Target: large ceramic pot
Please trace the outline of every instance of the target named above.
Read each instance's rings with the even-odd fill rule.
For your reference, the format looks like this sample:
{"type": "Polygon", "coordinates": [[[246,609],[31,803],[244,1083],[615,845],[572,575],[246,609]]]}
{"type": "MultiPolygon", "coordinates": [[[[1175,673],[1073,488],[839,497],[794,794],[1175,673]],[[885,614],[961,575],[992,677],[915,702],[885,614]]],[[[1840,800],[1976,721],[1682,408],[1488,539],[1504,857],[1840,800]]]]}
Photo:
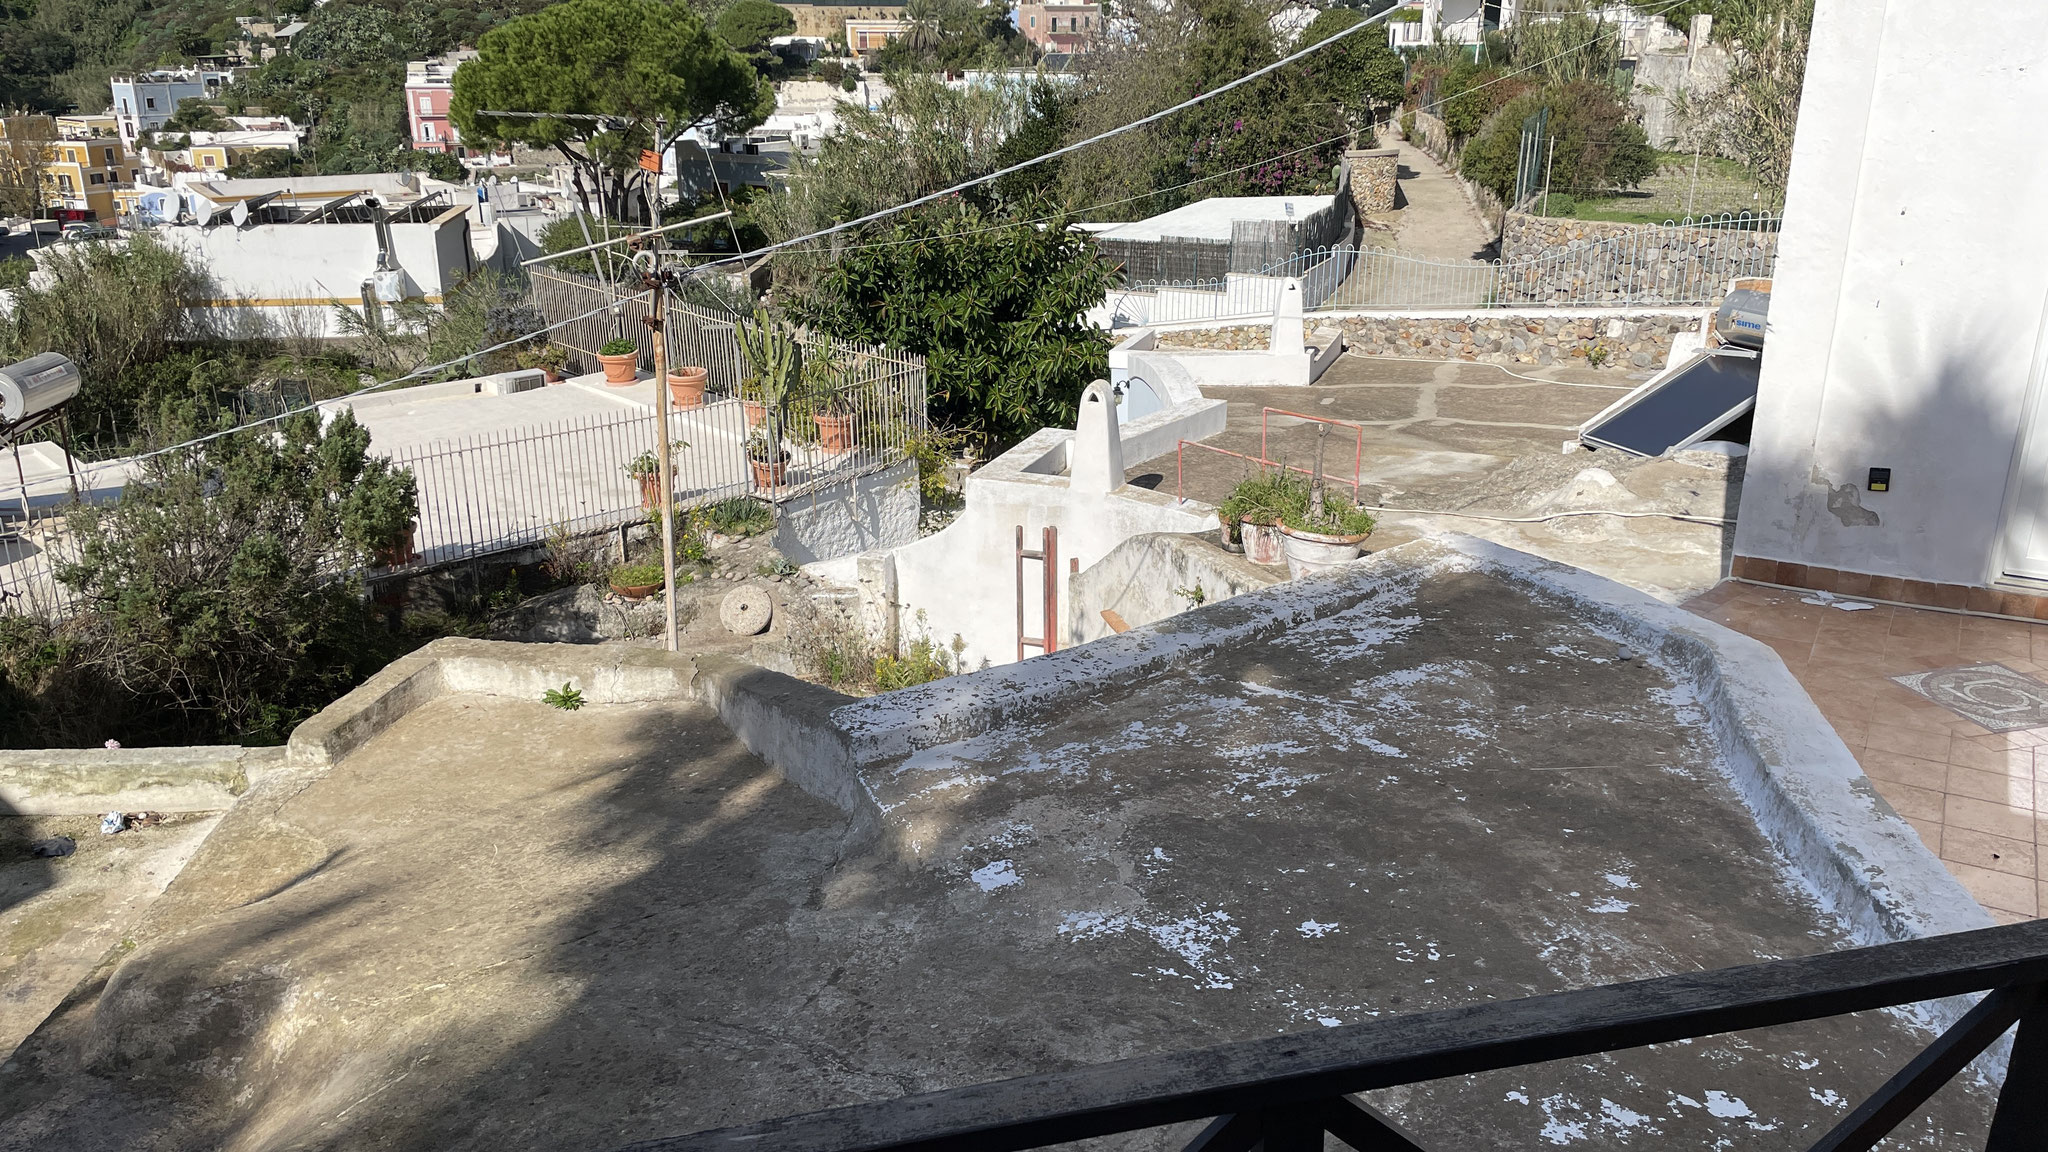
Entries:
{"type": "Polygon", "coordinates": [[[825,453],[835,455],[849,451],[853,445],[853,417],[849,414],[834,415],[828,414],[816,414],[813,418],[819,430],[821,448],[825,453]]]}
{"type": "Polygon", "coordinates": [[[596,357],[603,369],[605,383],[610,386],[621,386],[636,382],[639,358],[637,352],[613,356],[609,355],[600,355],[596,357]]]}
{"type": "Polygon", "coordinates": [[[659,506],[660,498],[660,478],[658,473],[634,474],[640,490],[643,509],[653,509],[659,506]]]}
{"type": "Polygon", "coordinates": [[[633,601],[643,600],[661,590],[663,585],[659,583],[648,585],[622,585],[611,581],[610,586],[613,591],[625,599],[633,601]]]}
{"type": "Polygon", "coordinates": [[[1282,534],[1284,553],[1292,577],[1299,577],[1323,571],[1359,557],[1363,543],[1370,534],[1338,535],[1313,533],[1282,526],[1279,530],[1282,534]]]}
{"type": "Polygon", "coordinates": [[[677,407],[687,409],[703,406],[708,373],[707,369],[701,366],[683,366],[670,369],[667,380],[673,402],[677,407]]]}
{"type": "Polygon", "coordinates": [[[742,403],[748,429],[760,427],[766,420],[766,408],[764,403],[752,400],[743,400],[742,403]]]}
{"type": "Polygon", "coordinates": [[[1275,525],[1254,523],[1247,521],[1240,524],[1240,536],[1246,558],[1252,562],[1267,565],[1278,565],[1284,560],[1280,529],[1275,525]]]}
{"type": "Polygon", "coordinates": [[[782,486],[787,465],[786,459],[764,460],[750,458],[749,461],[755,486],[762,489],[772,489],[782,486]]]}

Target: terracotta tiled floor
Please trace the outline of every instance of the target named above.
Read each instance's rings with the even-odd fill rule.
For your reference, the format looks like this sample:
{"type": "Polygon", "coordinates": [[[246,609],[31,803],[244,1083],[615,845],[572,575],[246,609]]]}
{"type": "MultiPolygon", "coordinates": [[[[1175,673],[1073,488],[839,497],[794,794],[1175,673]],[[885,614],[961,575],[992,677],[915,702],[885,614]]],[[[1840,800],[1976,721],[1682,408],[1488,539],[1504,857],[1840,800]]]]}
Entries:
{"type": "Polygon", "coordinates": [[[1802,603],[1803,594],[1726,581],[1686,607],[1773,646],[1856,757],[1877,788],[1996,919],[2007,922],[2048,914],[2048,872],[2040,864],[2048,845],[2048,727],[1995,734],[1888,680],[1890,676],[1991,661],[2048,681],[2048,626],[1882,605],[1856,612],[1802,603]]]}

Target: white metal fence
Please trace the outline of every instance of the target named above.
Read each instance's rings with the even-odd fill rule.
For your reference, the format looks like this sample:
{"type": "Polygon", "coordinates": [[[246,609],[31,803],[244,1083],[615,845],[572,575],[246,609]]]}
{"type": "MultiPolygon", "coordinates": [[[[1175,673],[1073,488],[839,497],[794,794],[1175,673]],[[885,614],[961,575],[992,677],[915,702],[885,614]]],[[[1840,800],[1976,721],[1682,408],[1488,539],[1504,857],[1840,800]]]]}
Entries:
{"type": "Polygon", "coordinates": [[[1522,260],[1437,261],[1416,258],[1385,249],[1344,247],[1313,249],[1256,273],[1232,274],[1220,280],[1141,283],[1113,292],[1106,303],[1115,327],[1271,315],[1289,278],[1302,280],[1304,309],[1399,310],[1422,308],[1708,306],[1718,303],[1732,279],[1771,276],[1776,257],[1776,217],[1742,215],[1674,221],[1580,241],[1522,260]]]}
{"type": "MultiPolygon", "coordinates": [[[[747,367],[729,322],[680,306],[671,311],[669,330],[681,363],[704,364],[711,375],[703,405],[670,413],[668,431],[677,504],[686,509],[740,496],[778,505],[905,461],[911,440],[926,429],[926,376],[923,358],[810,335],[798,336],[800,357],[837,356],[840,387],[831,406],[799,396],[780,417],[748,406],[740,394],[747,367]],[[770,424],[786,458],[779,470],[755,470],[746,443],[756,424],[770,424]]],[[[426,568],[539,543],[557,531],[580,534],[630,523],[658,502],[659,482],[633,466],[654,461],[658,419],[651,411],[627,409],[409,446],[392,453],[394,465],[412,470],[418,485],[419,514],[404,569],[426,568]]],[[[0,488],[0,614],[63,615],[68,596],[57,575],[77,555],[64,504],[49,506],[50,492],[36,490],[41,505],[13,488],[0,488]]],[[[88,469],[86,499],[95,473],[88,469]]]]}

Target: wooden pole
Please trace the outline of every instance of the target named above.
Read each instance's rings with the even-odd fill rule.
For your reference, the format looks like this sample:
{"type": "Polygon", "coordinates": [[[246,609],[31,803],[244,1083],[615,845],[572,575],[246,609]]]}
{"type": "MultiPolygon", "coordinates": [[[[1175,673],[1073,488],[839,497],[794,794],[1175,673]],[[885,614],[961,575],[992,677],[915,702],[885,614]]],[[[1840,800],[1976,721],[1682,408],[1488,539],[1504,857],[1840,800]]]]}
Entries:
{"type": "MultiPolygon", "coordinates": [[[[657,460],[660,489],[659,507],[664,575],[664,604],[667,651],[679,651],[676,597],[674,521],[675,507],[669,424],[669,395],[665,341],[665,323],[666,287],[660,235],[649,236],[652,255],[652,314],[649,321],[652,337],[657,419],[657,460]]],[[[650,217],[658,219],[649,181],[647,200],[650,217]]]]}

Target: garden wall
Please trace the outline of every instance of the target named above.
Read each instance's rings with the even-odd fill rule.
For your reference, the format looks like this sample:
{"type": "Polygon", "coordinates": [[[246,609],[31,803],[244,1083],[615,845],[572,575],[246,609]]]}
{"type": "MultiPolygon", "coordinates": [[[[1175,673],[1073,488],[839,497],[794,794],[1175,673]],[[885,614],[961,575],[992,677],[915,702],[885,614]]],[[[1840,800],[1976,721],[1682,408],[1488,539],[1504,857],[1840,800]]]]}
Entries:
{"type": "Polygon", "coordinates": [[[1665,365],[1676,333],[1698,330],[1707,314],[1702,311],[1670,312],[1629,312],[1617,310],[1595,314],[1561,315],[1551,312],[1488,310],[1429,315],[1325,314],[1320,318],[1343,329],[1347,350],[1362,355],[1546,366],[1559,363],[1589,364],[1593,349],[1603,349],[1600,368],[1638,371],[1665,365]]]}
{"type": "Polygon", "coordinates": [[[1671,227],[1544,217],[1510,211],[1502,223],[1501,261],[1519,272],[1502,277],[1501,303],[1527,303],[1558,299],[1594,300],[1635,298],[1702,299],[1717,307],[1729,281],[1741,277],[1769,277],[1775,265],[1778,232],[1718,227],[1671,227]]]}
{"type": "Polygon", "coordinates": [[[1357,211],[1362,214],[1391,212],[1395,207],[1398,170],[1398,148],[1346,151],[1343,159],[1349,173],[1351,194],[1357,211]]]}

